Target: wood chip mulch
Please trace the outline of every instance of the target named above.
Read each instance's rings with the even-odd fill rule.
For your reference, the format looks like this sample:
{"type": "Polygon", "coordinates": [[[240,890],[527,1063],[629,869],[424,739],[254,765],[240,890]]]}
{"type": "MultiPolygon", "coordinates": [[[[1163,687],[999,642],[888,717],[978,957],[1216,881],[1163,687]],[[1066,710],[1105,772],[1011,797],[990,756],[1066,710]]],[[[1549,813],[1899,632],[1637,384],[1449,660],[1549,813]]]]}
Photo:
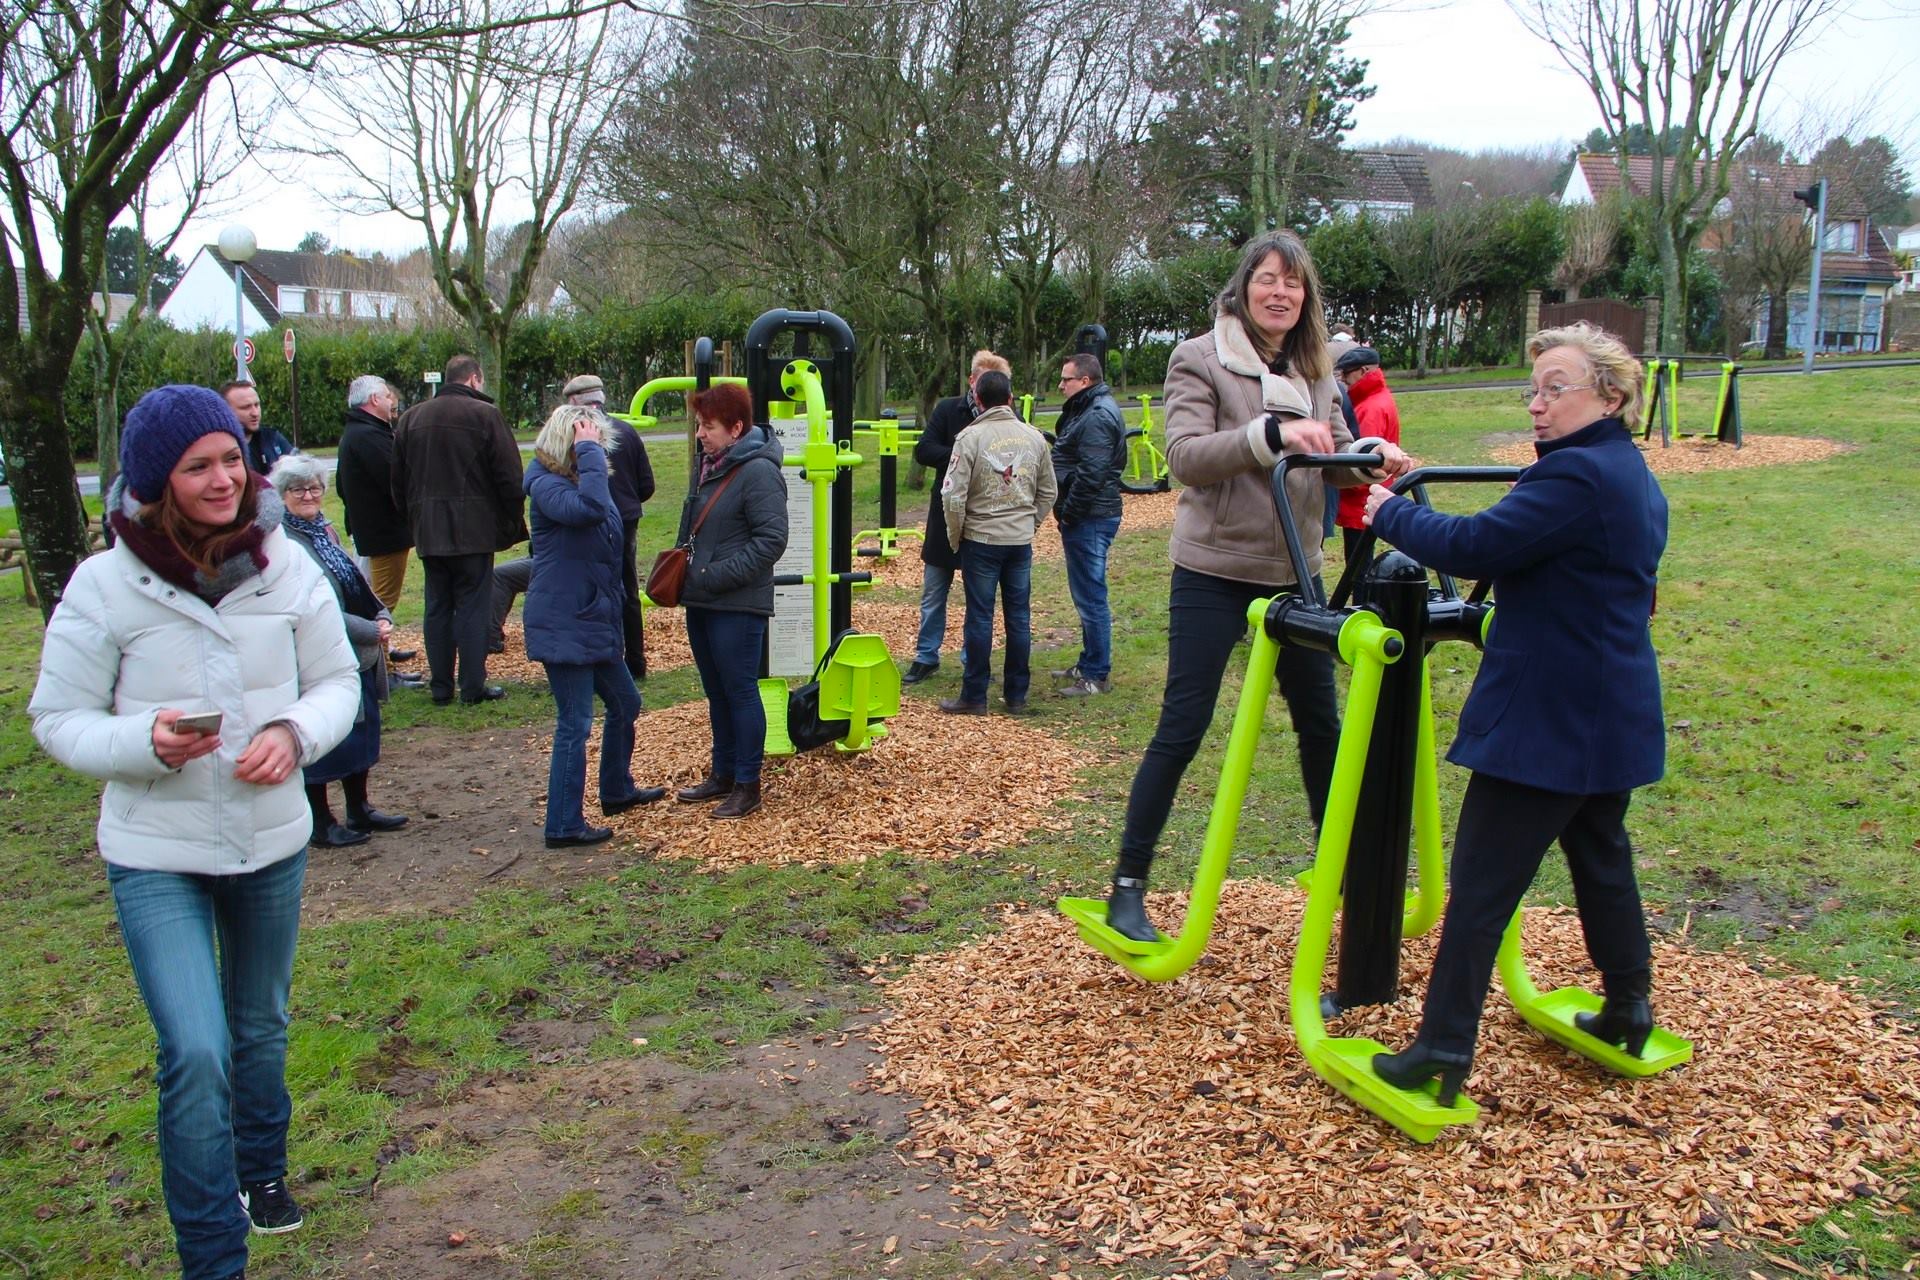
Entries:
{"type": "MultiPolygon", "coordinates": [[[[1820,461],[1851,450],[1849,446],[1827,439],[1746,434],[1741,449],[1710,439],[1675,439],[1670,447],[1662,448],[1657,441],[1636,441],[1651,470],[1658,474],[1680,474],[1820,461]]],[[[1526,466],[1537,459],[1530,439],[1492,449],[1493,460],[1504,464],[1526,466]]]]}
{"type": "MultiPolygon", "coordinates": [[[[844,754],[830,747],[794,757],[768,757],[763,778],[764,808],[742,821],[713,821],[707,807],[666,801],[605,819],[624,840],[651,846],[656,855],[699,859],[706,871],[758,866],[859,862],[892,849],[923,858],[946,859],[1020,846],[1035,831],[1066,829],[1070,820],[1052,806],[1073,792],[1077,773],[1093,759],[1028,722],[1001,714],[956,717],[938,712],[925,699],[909,698],[889,724],[890,735],[865,754],[844,754]]],[[[692,702],[641,715],[632,774],[643,785],[689,786],[705,777],[711,739],[706,703],[692,702]]],[[[589,779],[596,777],[598,738],[590,749],[589,779]]]]}
{"type": "MultiPolygon", "coordinates": [[[[1103,1264],[1149,1259],[1197,1275],[1219,1275],[1237,1257],[1351,1277],[1500,1276],[1632,1273],[1722,1241],[1772,1258],[1802,1226],[1840,1202],[1894,1191],[1878,1170],[1920,1158],[1920,1050],[1911,1029],[1833,985],[1807,976],[1766,977],[1736,955],[1656,942],[1655,1009],[1663,1025],[1695,1041],[1694,1063],[1640,1083],[1611,1076],[1526,1028],[1495,986],[1468,1091],[1483,1107],[1480,1123],[1421,1147],[1321,1083],[1297,1052],[1288,1024],[1288,979],[1304,894],[1292,887],[1248,880],[1228,884],[1208,956],[1180,981],[1141,982],[1078,941],[1068,920],[1044,910],[1010,912],[1004,932],[962,950],[922,958],[889,985],[895,1015],[872,1034],[886,1058],[872,1069],[872,1087],[921,1099],[904,1152],[943,1166],[989,1228],[1014,1213],[1056,1244],[1085,1246],[1103,1264]]],[[[1404,1047],[1415,1028],[1437,931],[1406,945],[1399,1002],[1342,1017],[1329,1030],[1404,1047]]],[[[1526,953],[1541,990],[1593,981],[1573,913],[1539,908],[1525,914],[1526,953]]],[[[1155,894],[1155,919],[1177,924],[1185,895],[1155,894]]],[[[1781,1262],[1794,1275],[1834,1274],[1781,1262]]]]}

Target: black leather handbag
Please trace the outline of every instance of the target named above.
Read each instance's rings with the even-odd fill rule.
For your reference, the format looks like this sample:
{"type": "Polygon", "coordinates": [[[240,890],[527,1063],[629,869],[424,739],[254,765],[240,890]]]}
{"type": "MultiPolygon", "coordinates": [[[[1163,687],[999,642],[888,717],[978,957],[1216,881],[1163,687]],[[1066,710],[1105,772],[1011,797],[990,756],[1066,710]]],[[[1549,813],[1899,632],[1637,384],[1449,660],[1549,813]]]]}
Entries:
{"type": "Polygon", "coordinates": [[[845,719],[822,719],[820,704],[820,677],[844,636],[853,633],[850,629],[835,636],[817,665],[811,680],[789,691],[787,714],[787,735],[797,751],[808,751],[842,740],[850,732],[851,722],[845,719]]]}

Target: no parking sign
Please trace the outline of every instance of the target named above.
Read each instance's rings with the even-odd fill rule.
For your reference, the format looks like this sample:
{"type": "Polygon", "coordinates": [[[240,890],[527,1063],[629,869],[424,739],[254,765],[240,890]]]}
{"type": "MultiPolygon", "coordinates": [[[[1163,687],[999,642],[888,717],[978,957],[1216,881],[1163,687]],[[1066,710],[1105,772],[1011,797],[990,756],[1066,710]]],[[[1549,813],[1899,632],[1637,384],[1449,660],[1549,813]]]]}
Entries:
{"type": "Polygon", "coordinates": [[[250,338],[240,338],[234,345],[234,353],[237,360],[246,365],[252,365],[256,355],[256,348],[250,338]]]}

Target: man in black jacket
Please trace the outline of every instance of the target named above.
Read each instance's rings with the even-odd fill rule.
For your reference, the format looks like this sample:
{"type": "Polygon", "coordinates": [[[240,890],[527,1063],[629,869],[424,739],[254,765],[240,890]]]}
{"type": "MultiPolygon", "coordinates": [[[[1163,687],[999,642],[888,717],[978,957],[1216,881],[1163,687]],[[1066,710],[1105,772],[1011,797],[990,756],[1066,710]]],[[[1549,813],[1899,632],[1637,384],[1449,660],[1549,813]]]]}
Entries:
{"type": "Polygon", "coordinates": [[[367,559],[373,593],[389,609],[396,607],[403,587],[409,552],[413,544],[405,512],[394,500],[391,483],[394,451],[393,419],[398,415],[399,396],[381,376],[369,374],[356,377],[348,387],[348,410],[338,448],[335,487],[345,508],[345,528],[359,554],[367,559]]]}
{"type": "Polygon", "coordinates": [[[1095,355],[1081,353],[1066,358],[1058,386],[1066,398],[1059,418],[1052,460],[1059,488],[1053,511],[1061,534],[1070,593],[1082,624],[1083,646],[1076,664],[1054,675],[1070,682],[1058,691],[1062,696],[1080,697],[1109,692],[1112,660],[1111,621],[1106,578],[1107,554],[1121,524],[1120,479],[1126,462],[1125,429],[1123,414],[1103,379],[1102,365],[1095,355]]]}
{"type": "Polygon", "coordinates": [[[268,475],[277,459],[298,451],[287,437],[273,428],[262,425],[263,409],[257,388],[252,381],[241,380],[224,383],[219,390],[242,425],[246,436],[245,450],[249,468],[257,474],[268,475]]]}
{"type": "Polygon", "coordinates": [[[940,494],[957,435],[980,413],[972,391],[982,373],[993,371],[1011,375],[1008,361],[985,348],[973,354],[966,393],[938,401],[913,448],[915,460],[933,472],[926,531],[922,544],[923,576],[920,625],[914,658],[902,679],[903,685],[923,681],[938,671],[946,626],[946,606],[955,573],[960,569],[957,551],[950,545],[940,494]]]}
{"type": "Polygon", "coordinates": [[[643,504],[655,494],[655,479],[644,444],[631,424],[606,416],[607,397],[603,382],[597,375],[581,374],[566,383],[562,394],[568,404],[592,407],[605,419],[611,448],[609,488],[623,525],[623,624],[626,666],[637,682],[646,678],[643,619],[639,602],[640,586],[636,557],[637,526],[643,514],[643,504]]]}
{"type": "Polygon", "coordinates": [[[434,703],[444,705],[453,701],[457,653],[459,697],[468,704],[505,697],[505,690],[485,683],[493,553],[527,539],[520,451],[500,411],[482,389],[484,381],[479,360],[463,353],[449,360],[437,395],[405,412],[395,429],[391,495],[406,512],[414,546],[425,571],[425,641],[434,703]]]}

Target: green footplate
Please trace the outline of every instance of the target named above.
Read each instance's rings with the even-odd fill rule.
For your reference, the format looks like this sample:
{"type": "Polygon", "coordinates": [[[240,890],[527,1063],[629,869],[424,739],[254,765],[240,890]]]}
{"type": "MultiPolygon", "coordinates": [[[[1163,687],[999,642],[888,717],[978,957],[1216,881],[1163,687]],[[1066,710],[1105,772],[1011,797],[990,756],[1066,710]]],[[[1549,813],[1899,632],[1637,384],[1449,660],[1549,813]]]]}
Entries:
{"type": "Polygon", "coordinates": [[[1316,1072],[1332,1086],[1420,1143],[1430,1143],[1448,1126],[1474,1123],[1480,1114],[1477,1104],[1461,1093],[1451,1107],[1438,1103],[1439,1080],[1430,1080],[1417,1090],[1403,1090],[1385,1082],[1372,1070],[1374,1055],[1389,1052],[1385,1046],[1370,1038],[1326,1039],[1306,1052],[1316,1072]]]}
{"type": "Polygon", "coordinates": [[[1550,1039],[1622,1076],[1645,1078],[1692,1060],[1693,1043],[1657,1026],[1653,1030],[1638,1058],[1617,1046],[1602,1041],[1580,1030],[1572,1021],[1577,1013],[1598,1013],[1603,1006],[1602,998],[1580,987],[1565,987],[1515,1006],[1525,1021],[1550,1039]]]}
{"type": "Polygon", "coordinates": [[[1155,942],[1143,942],[1127,937],[1110,927],[1106,922],[1107,902],[1101,899],[1066,897],[1058,901],[1059,910],[1076,923],[1080,937],[1105,955],[1123,964],[1129,959],[1165,953],[1172,945],[1166,938],[1155,942]]]}
{"type": "Polygon", "coordinates": [[[776,677],[761,677],[758,682],[758,691],[766,714],[767,730],[764,750],[767,755],[793,755],[797,752],[787,732],[788,685],[785,679],[776,677]]]}

